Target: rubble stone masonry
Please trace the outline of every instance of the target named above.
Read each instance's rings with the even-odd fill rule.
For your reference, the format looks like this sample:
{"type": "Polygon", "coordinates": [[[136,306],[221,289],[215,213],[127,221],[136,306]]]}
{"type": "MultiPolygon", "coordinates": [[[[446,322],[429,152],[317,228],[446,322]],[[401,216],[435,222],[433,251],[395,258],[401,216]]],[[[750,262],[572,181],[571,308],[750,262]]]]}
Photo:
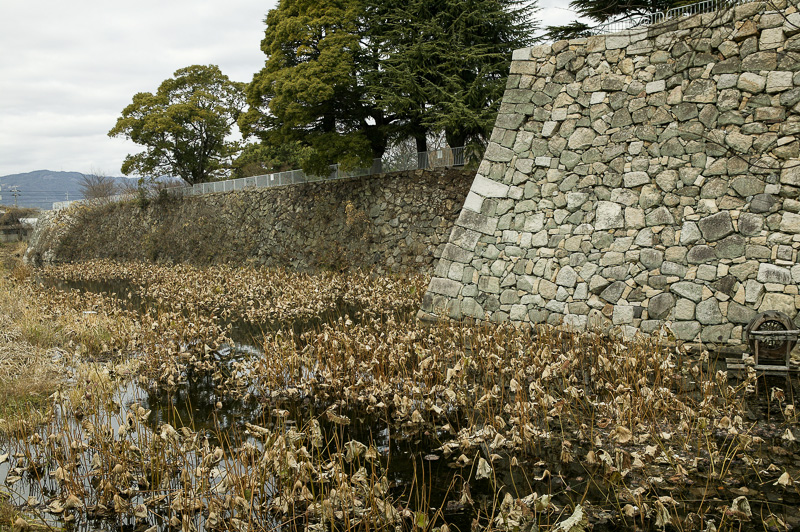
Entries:
{"type": "Polygon", "coordinates": [[[356,178],[268,188],[258,188],[197,196],[156,198],[145,206],[134,200],[75,206],[41,215],[25,258],[34,265],[103,258],[203,265],[223,262],[244,264],[249,263],[300,270],[363,268],[382,274],[408,271],[430,273],[447,242],[447,238],[475,175],[475,169],[445,169],[408,171],[356,178]]]}
{"type": "Polygon", "coordinates": [[[758,311],[779,310],[796,319],[800,305],[800,265],[796,265],[800,241],[800,15],[793,6],[754,2],[723,11],[679,19],[646,28],[517,50],[491,141],[432,279],[420,313],[421,317],[564,324],[579,330],[589,327],[618,328],[624,333],[652,332],[667,324],[679,340],[740,344],[743,328],[758,311]]]}

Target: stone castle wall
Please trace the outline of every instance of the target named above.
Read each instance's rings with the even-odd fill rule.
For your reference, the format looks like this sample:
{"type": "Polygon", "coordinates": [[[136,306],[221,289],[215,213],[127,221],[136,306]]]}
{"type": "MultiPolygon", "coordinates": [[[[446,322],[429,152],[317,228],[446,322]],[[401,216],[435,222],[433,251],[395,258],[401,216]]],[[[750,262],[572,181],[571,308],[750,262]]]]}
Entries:
{"type": "Polygon", "coordinates": [[[412,171],[350,179],[178,198],[158,197],[145,204],[134,200],[90,206],[78,205],[41,217],[25,258],[35,264],[102,258],[204,264],[223,262],[253,263],[300,270],[325,269],[369,268],[379,273],[405,271],[431,272],[436,259],[441,253],[475,175],[475,170],[443,169],[431,171],[412,171]]]}
{"type": "Polygon", "coordinates": [[[516,51],[501,109],[486,154],[425,296],[421,316],[533,323],[564,323],[577,329],[620,327],[624,333],[651,332],[668,323],[678,340],[738,344],[743,326],[760,310],[780,310],[795,318],[799,307],[800,265],[796,265],[800,240],[800,14],[792,5],[770,12],[763,2],[755,2],[727,10],[621,33],[567,41],[516,51]]]}

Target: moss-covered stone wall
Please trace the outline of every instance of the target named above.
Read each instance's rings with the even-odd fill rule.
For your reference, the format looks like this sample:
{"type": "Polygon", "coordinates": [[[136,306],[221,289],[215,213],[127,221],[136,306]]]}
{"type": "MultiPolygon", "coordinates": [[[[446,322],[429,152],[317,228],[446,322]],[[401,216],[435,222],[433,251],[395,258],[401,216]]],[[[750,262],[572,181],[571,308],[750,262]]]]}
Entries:
{"type": "Polygon", "coordinates": [[[362,178],[180,198],[163,194],[145,203],[136,200],[100,205],[82,205],[43,216],[32,239],[27,255],[28,261],[36,264],[102,258],[205,264],[223,262],[254,263],[298,269],[367,267],[382,272],[410,270],[430,271],[441,252],[475,175],[474,171],[445,169],[430,171],[411,171],[362,178]]]}

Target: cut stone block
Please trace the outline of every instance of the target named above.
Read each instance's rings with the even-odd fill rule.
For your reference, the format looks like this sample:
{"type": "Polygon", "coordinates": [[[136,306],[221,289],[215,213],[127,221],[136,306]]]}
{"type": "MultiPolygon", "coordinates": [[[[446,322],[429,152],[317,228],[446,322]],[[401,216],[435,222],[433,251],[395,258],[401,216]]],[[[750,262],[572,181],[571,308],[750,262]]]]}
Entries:
{"type": "Polygon", "coordinates": [[[701,219],[698,223],[698,225],[706,241],[713,242],[721,239],[734,232],[733,225],[729,211],[722,211],[718,213],[701,219]]]}
{"type": "Polygon", "coordinates": [[[504,198],[508,196],[509,186],[477,174],[471,188],[471,192],[487,198],[504,198]]]}
{"type": "Polygon", "coordinates": [[[433,278],[430,283],[429,287],[429,291],[435,294],[439,294],[454,298],[459,295],[461,288],[461,283],[449,279],[439,278],[433,278]]]}
{"type": "Polygon", "coordinates": [[[498,219],[493,217],[489,217],[469,210],[462,210],[461,214],[457,222],[458,225],[466,229],[471,229],[484,234],[493,235],[497,227],[498,219]]]}

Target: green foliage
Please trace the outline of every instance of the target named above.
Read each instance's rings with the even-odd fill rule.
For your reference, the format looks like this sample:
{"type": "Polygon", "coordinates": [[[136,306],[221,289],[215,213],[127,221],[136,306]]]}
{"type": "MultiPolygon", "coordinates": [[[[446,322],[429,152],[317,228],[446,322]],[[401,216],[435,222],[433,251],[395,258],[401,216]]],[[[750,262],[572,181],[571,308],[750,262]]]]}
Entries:
{"type": "MultiPolygon", "coordinates": [[[[638,17],[654,13],[662,12],[674,7],[693,3],[697,0],[571,0],[570,6],[579,16],[591,19],[597,25],[612,21],[638,17]]],[[[545,36],[549,40],[557,40],[591,36],[592,25],[577,21],[558,26],[548,26],[545,36]]]]}
{"type": "Polygon", "coordinates": [[[587,37],[591,35],[591,26],[585,23],[578,21],[572,21],[571,23],[564,25],[548,26],[545,33],[545,38],[549,41],[555,41],[583,37],[587,37]]]}
{"type": "Polygon", "coordinates": [[[428,131],[444,131],[449,146],[462,146],[472,141],[484,141],[490,134],[504,89],[513,50],[530,45],[536,25],[532,18],[537,9],[536,3],[516,0],[443,0],[435,2],[428,0],[371,0],[368,8],[367,26],[371,44],[377,48],[383,58],[379,69],[372,70],[368,76],[370,92],[384,110],[400,119],[399,129],[403,136],[416,138],[418,151],[425,150],[424,140],[428,131]]]}
{"type": "Polygon", "coordinates": [[[242,151],[233,163],[234,169],[233,177],[238,178],[292,170],[302,167],[306,161],[313,157],[313,151],[298,140],[277,145],[254,143],[245,145],[242,151]]]}
{"type": "Polygon", "coordinates": [[[267,56],[265,67],[255,75],[246,92],[250,109],[239,122],[244,135],[256,135],[265,143],[275,145],[298,142],[312,151],[313,157],[303,157],[303,169],[311,173],[327,173],[327,165],[337,162],[352,167],[369,163],[371,158],[381,156],[386,146],[382,114],[367,101],[363,78],[364,69],[372,67],[368,49],[362,48],[359,22],[363,12],[360,0],[335,0],[327,3],[314,0],[281,0],[278,7],[269,11],[262,49],[267,56]]]}
{"type": "Polygon", "coordinates": [[[598,23],[602,23],[622,17],[640,15],[664,11],[681,3],[674,0],[571,0],[570,7],[579,13],[579,15],[590,18],[598,23]]]}
{"type": "Polygon", "coordinates": [[[535,26],[532,16],[536,10],[535,0],[337,0],[322,3],[311,0],[281,0],[278,7],[268,12],[262,49],[267,56],[266,65],[246,88],[250,110],[238,121],[245,136],[257,136],[265,145],[278,146],[295,143],[303,146],[300,164],[308,173],[327,173],[327,164],[339,163],[346,167],[369,164],[372,157],[381,157],[390,143],[415,139],[417,151],[426,151],[429,136],[443,132],[451,147],[484,142],[491,131],[503,92],[513,50],[531,44],[535,26]]]}
{"type": "Polygon", "coordinates": [[[138,93],[123,111],[115,126],[109,132],[109,137],[123,136],[145,147],[144,152],[127,156],[122,167],[123,173],[152,176],[165,175],[178,176],[190,185],[224,177],[231,157],[238,151],[238,144],[226,140],[243,107],[243,84],[231,81],[214,65],[196,65],[177,70],[173,77],[162,82],[156,93],[138,93]]]}

